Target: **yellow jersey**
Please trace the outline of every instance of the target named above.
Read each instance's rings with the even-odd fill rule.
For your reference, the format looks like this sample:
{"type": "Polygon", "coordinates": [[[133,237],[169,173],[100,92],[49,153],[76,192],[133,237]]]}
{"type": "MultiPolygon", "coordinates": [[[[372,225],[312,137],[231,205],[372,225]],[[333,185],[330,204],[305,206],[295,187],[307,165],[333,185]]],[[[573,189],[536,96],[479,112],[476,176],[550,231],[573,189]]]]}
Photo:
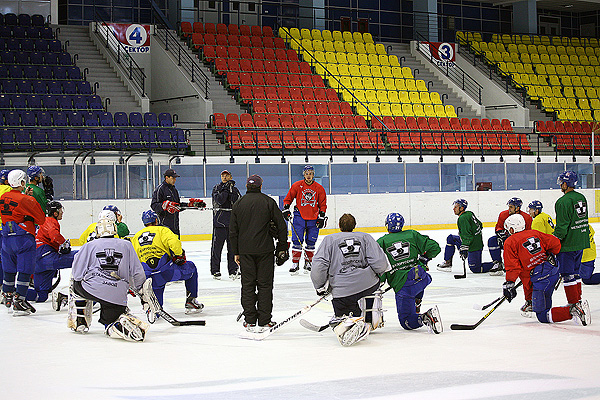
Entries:
{"type": "Polygon", "coordinates": [[[161,259],[166,253],[170,258],[174,255],[181,255],[183,252],[181,242],[177,235],[172,232],[169,227],[155,225],[157,226],[148,226],[137,232],[131,240],[135,250],[141,262],[148,263],[149,259],[154,258],[161,259]]]}
{"type": "Polygon", "coordinates": [[[541,211],[533,220],[532,224],[531,229],[539,231],[543,233],[549,234],[553,234],[555,225],[551,217],[547,214],[541,211]]]}
{"type": "Polygon", "coordinates": [[[594,231],[591,225],[589,225],[590,237],[590,247],[583,250],[583,253],[581,263],[591,261],[596,259],[596,247],[594,239],[594,231]]]}
{"type": "MultiPolygon", "coordinates": [[[[12,191],[12,187],[8,185],[3,185],[5,184],[1,185],[0,186],[0,196],[1,196],[5,193],[10,191],[11,189],[12,191]]],[[[0,232],[2,229],[2,225],[1,214],[0,217],[0,232]]]]}

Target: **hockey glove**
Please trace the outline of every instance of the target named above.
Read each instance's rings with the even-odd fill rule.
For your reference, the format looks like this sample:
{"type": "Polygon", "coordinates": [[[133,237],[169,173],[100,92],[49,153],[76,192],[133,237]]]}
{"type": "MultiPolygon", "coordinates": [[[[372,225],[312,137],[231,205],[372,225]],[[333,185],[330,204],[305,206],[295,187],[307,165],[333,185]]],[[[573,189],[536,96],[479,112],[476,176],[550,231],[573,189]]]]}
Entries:
{"type": "Polygon", "coordinates": [[[517,293],[515,287],[515,283],[511,281],[505,281],[503,285],[503,293],[504,297],[506,297],[507,301],[510,302],[517,296],[517,293]]]}
{"type": "Polygon", "coordinates": [[[547,262],[551,264],[551,265],[555,267],[557,266],[557,262],[556,257],[553,253],[549,252],[547,252],[547,262]]]}
{"type": "Polygon", "coordinates": [[[225,183],[225,185],[226,189],[231,192],[233,192],[233,187],[234,187],[236,182],[234,180],[230,180],[225,183]]]}
{"type": "Polygon", "coordinates": [[[289,252],[289,242],[286,241],[280,246],[279,242],[276,247],[276,265],[279,266],[283,265],[290,257],[289,252]]]}
{"type": "Polygon", "coordinates": [[[52,200],[54,195],[53,181],[52,177],[45,175],[42,181],[42,185],[44,189],[45,196],[49,201],[52,200]]]}
{"type": "Polygon", "coordinates": [[[325,296],[331,292],[331,287],[328,281],[322,288],[316,289],[316,294],[321,297],[325,296]]]}
{"type": "Polygon", "coordinates": [[[419,254],[417,258],[417,261],[421,263],[423,266],[427,268],[427,265],[430,260],[430,259],[423,255],[419,254]]]}
{"type": "Polygon", "coordinates": [[[327,218],[325,215],[325,213],[321,211],[318,216],[318,217],[316,221],[316,227],[319,229],[323,228],[326,224],[327,218]]]}
{"type": "Polygon", "coordinates": [[[183,251],[181,255],[177,255],[173,256],[172,260],[175,265],[181,266],[186,263],[186,258],[185,251],[183,251]]]}
{"type": "Polygon", "coordinates": [[[290,221],[291,219],[291,214],[290,205],[288,204],[289,205],[284,205],[284,208],[282,212],[283,217],[286,221],[290,221]]]}
{"type": "Polygon", "coordinates": [[[496,234],[499,246],[503,246],[504,241],[509,237],[509,233],[505,229],[501,229],[503,230],[496,231],[496,234]]]}
{"type": "Polygon", "coordinates": [[[188,203],[189,207],[197,207],[201,209],[202,209],[206,207],[206,203],[201,199],[197,198],[190,198],[188,203]]]}
{"type": "Polygon", "coordinates": [[[59,246],[58,252],[61,254],[67,254],[71,252],[71,247],[70,242],[71,241],[67,240],[59,246]]]}
{"type": "Polygon", "coordinates": [[[167,200],[165,200],[162,204],[163,211],[164,210],[168,212],[168,213],[173,214],[180,211],[180,208],[178,203],[167,200]]]}
{"type": "Polygon", "coordinates": [[[464,245],[461,245],[459,249],[459,254],[462,260],[463,260],[467,259],[468,255],[468,246],[464,245]]]}

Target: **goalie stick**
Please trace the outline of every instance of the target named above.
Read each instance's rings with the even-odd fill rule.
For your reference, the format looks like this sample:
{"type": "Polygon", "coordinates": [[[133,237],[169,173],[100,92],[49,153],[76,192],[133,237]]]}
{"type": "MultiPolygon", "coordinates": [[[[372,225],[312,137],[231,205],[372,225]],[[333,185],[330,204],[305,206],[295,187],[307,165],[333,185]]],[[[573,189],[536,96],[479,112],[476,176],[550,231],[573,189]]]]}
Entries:
{"type": "MultiPolygon", "coordinates": [[[[458,324],[452,324],[450,327],[451,330],[473,330],[476,328],[486,319],[507,299],[506,296],[502,296],[502,297],[498,303],[489,311],[476,323],[472,325],[458,324]]],[[[515,289],[521,286],[522,285],[522,281],[520,281],[515,287],[515,289]]]]}
{"type": "MultiPolygon", "coordinates": [[[[161,306],[158,311],[158,315],[159,315],[173,326],[206,326],[206,320],[198,320],[180,321],[176,319],[171,315],[165,311],[161,306]]],[[[131,290],[134,294],[142,299],[141,295],[137,289],[130,285],[131,290]]],[[[128,282],[121,278],[117,273],[113,271],[111,275],[117,279],[122,280],[128,283],[128,282]]]]}
{"type": "Polygon", "coordinates": [[[240,338],[255,340],[263,340],[277,331],[283,326],[287,324],[297,318],[301,315],[306,313],[329,295],[329,293],[320,297],[313,303],[304,307],[289,317],[270,328],[261,332],[256,333],[245,331],[240,334],[240,338]]]}

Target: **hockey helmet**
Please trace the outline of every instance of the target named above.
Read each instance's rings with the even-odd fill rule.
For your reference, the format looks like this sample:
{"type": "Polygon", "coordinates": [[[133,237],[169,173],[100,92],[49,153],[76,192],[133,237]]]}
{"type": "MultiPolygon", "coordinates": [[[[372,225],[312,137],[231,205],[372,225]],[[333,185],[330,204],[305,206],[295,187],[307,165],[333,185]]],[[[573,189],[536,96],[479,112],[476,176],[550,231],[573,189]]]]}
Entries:
{"type": "Polygon", "coordinates": [[[401,232],[405,222],[403,216],[399,213],[390,213],[386,218],[385,225],[389,233],[401,232]]]}
{"type": "Polygon", "coordinates": [[[40,167],[35,165],[31,165],[33,166],[28,167],[27,171],[27,175],[31,181],[33,179],[36,177],[41,174],[43,175],[45,173],[43,169],[43,168],[40,167]]]}
{"type": "Polygon", "coordinates": [[[101,218],[96,225],[96,232],[98,237],[113,237],[117,234],[115,223],[111,220],[107,218],[101,218]]]}
{"type": "Polygon", "coordinates": [[[557,184],[561,186],[563,182],[567,184],[567,187],[576,187],[578,181],[578,177],[576,172],[571,170],[568,170],[563,172],[559,175],[557,179],[557,184]]]}
{"type": "Polygon", "coordinates": [[[512,197],[514,198],[509,199],[507,203],[507,205],[512,205],[512,206],[520,208],[522,205],[522,201],[521,199],[517,197],[512,197]]]}
{"type": "Polygon", "coordinates": [[[52,217],[54,216],[54,212],[58,212],[63,208],[62,204],[58,201],[51,201],[47,203],[46,210],[48,216],[52,217]]]}
{"type": "Polygon", "coordinates": [[[142,221],[144,225],[147,225],[156,221],[157,221],[158,217],[156,213],[152,210],[147,210],[142,213],[142,221]]]}
{"type": "Polygon", "coordinates": [[[314,167],[311,165],[305,165],[303,169],[303,173],[309,171],[313,171],[314,173],[314,167]]]}
{"type": "Polygon", "coordinates": [[[537,200],[535,200],[530,203],[529,202],[528,208],[531,209],[538,210],[536,211],[541,212],[543,208],[541,201],[537,200]]]}
{"type": "Polygon", "coordinates": [[[116,222],[116,218],[115,213],[109,210],[102,210],[98,215],[98,220],[104,219],[108,219],[112,221],[112,222],[116,222]]]}
{"type": "Polygon", "coordinates": [[[525,222],[524,217],[520,214],[514,214],[505,219],[504,228],[506,231],[510,232],[510,228],[513,228],[514,232],[513,233],[521,232],[521,231],[525,230],[525,222]]]}
{"type": "Polygon", "coordinates": [[[468,203],[465,199],[458,199],[454,201],[452,205],[459,205],[457,206],[464,208],[462,209],[467,209],[468,203]]]}
{"type": "Polygon", "coordinates": [[[103,210],[108,210],[113,212],[116,216],[121,214],[120,210],[114,205],[108,205],[104,207],[103,210]]]}
{"type": "Polygon", "coordinates": [[[25,186],[27,183],[27,176],[25,172],[21,170],[16,169],[11,171],[10,171],[7,177],[8,183],[11,187],[16,188],[22,185],[25,186]]]}
{"type": "Polygon", "coordinates": [[[0,171],[0,184],[5,184],[7,180],[9,172],[11,172],[7,169],[4,169],[0,171]]]}

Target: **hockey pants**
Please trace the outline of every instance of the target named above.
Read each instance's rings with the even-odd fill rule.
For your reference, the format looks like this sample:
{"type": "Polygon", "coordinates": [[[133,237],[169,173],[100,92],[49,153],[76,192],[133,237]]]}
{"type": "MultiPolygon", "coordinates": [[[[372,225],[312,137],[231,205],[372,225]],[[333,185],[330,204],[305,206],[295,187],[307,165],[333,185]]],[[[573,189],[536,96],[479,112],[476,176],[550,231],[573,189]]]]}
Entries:
{"type": "Polygon", "coordinates": [[[34,289],[29,289],[27,293],[27,301],[43,302],[47,300],[52,284],[52,280],[57,274],[57,270],[62,269],[71,268],[74,258],[78,251],[72,251],[67,254],[61,254],[48,245],[43,245],[37,248],[37,257],[34,278],[34,289]]]}
{"type": "Polygon", "coordinates": [[[498,239],[499,238],[495,235],[488,239],[488,247],[489,251],[492,261],[502,261],[502,253],[503,245],[499,243],[498,239]]]}
{"type": "Polygon", "coordinates": [[[169,256],[165,254],[158,262],[154,269],[144,262],[142,264],[147,278],[152,278],[152,287],[161,306],[163,305],[163,296],[166,283],[169,282],[184,280],[185,282],[186,291],[190,293],[193,298],[197,297],[198,287],[198,275],[196,266],[193,262],[187,261],[181,266],[174,264],[169,256]]]}
{"type": "Polygon", "coordinates": [[[35,269],[35,237],[17,226],[18,233],[14,235],[10,235],[5,232],[6,227],[2,231],[3,236],[2,245],[2,249],[3,287],[4,293],[12,293],[16,291],[18,294],[25,297],[29,286],[30,277],[35,269]]]}
{"type": "Polygon", "coordinates": [[[600,284],[600,273],[594,273],[595,264],[595,260],[590,260],[592,261],[582,262],[579,270],[579,274],[583,283],[587,285],[596,285],[600,284]]]}
{"type": "Polygon", "coordinates": [[[556,258],[558,265],[560,275],[563,279],[563,285],[568,303],[573,304],[581,300],[581,280],[579,275],[583,250],[577,250],[579,251],[561,252],[557,254],[556,258]]]}
{"type": "Polygon", "coordinates": [[[431,282],[432,280],[431,276],[427,273],[423,267],[419,266],[417,272],[414,267],[409,272],[404,286],[395,294],[397,311],[399,321],[402,327],[407,330],[411,330],[423,326],[416,311],[415,298],[422,298],[424,290],[431,282]]]}
{"type": "MultiPolygon", "coordinates": [[[[361,316],[362,312],[359,306],[358,301],[363,297],[372,295],[380,286],[379,282],[373,286],[356,294],[344,297],[336,298],[332,298],[332,304],[334,311],[335,317],[347,316],[351,315],[355,317],[361,316]]],[[[373,309],[373,299],[366,299],[366,309],[373,309]]],[[[371,313],[365,316],[365,322],[372,322],[371,313]]]]}
{"type": "MultiPolygon", "coordinates": [[[[482,250],[472,251],[474,252],[469,251],[467,259],[469,269],[474,273],[481,273],[488,272],[493,266],[493,262],[486,262],[482,263],[482,250]]],[[[444,260],[451,261],[455,252],[457,248],[460,248],[462,241],[458,235],[449,235],[447,238],[447,242],[444,254],[444,260]]]]}

